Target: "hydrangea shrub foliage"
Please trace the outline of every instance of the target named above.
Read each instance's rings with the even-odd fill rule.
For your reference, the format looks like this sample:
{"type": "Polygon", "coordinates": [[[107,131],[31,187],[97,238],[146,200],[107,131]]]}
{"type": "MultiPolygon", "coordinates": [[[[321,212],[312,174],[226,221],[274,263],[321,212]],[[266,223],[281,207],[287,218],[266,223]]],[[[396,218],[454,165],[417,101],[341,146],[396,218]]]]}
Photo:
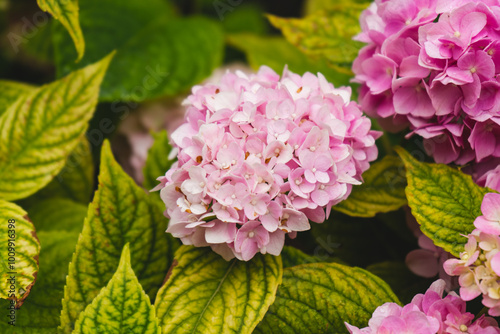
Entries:
{"type": "Polygon", "coordinates": [[[39,0],[16,22],[23,5],[0,0],[0,29],[12,50],[0,50],[0,276],[0,332],[17,334],[114,333],[282,333],[421,334],[500,333],[500,58],[500,2],[496,0],[379,0],[371,1],[306,0],[302,8],[292,8],[288,2],[194,1],[146,0],[39,0]]]}

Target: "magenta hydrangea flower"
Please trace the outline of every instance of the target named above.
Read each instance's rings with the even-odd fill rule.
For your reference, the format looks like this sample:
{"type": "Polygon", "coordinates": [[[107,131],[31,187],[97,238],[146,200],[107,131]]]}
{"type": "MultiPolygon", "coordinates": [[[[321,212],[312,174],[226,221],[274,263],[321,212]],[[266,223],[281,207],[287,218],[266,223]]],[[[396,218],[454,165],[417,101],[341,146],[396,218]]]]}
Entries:
{"type": "Polygon", "coordinates": [[[351,334],[395,334],[408,333],[431,334],[461,334],[465,333],[474,334],[498,334],[500,331],[496,322],[493,318],[482,316],[473,322],[474,315],[466,311],[466,302],[453,292],[449,293],[446,297],[442,297],[446,283],[442,280],[436,280],[424,294],[417,294],[410,303],[402,307],[394,303],[386,303],[376,309],[368,323],[368,327],[360,329],[346,323],[345,324],[351,334]]]}
{"type": "Polygon", "coordinates": [[[187,108],[186,122],[170,135],[177,151],[178,160],[160,181],[161,197],[166,206],[166,215],[171,219],[167,231],[188,245],[209,246],[225,258],[251,259],[257,252],[279,255],[284,244],[285,234],[294,237],[296,232],[310,229],[309,220],[322,223],[329,214],[331,207],[349,196],[353,185],[361,184],[361,176],[378,154],[375,141],[381,134],[371,130],[371,120],[364,116],[355,102],[350,101],[351,88],[336,88],[321,75],[305,74],[301,76],[285,70],[282,78],[268,67],[261,67],[257,74],[247,76],[243,72],[227,73],[221,78],[220,83],[194,87],[185,104],[187,108]]]}
{"type": "Polygon", "coordinates": [[[399,0],[376,0],[360,17],[362,32],[355,38],[365,43],[353,65],[354,81],[360,83],[360,104],[369,115],[380,118],[380,124],[390,131],[398,131],[410,126],[409,136],[416,134],[423,137],[425,150],[439,163],[455,163],[461,165],[472,161],[480,162],[490,157],[500,157],[500,82],[498,78],[500,71],[500,0],[419,0],[415,1],[399,0]]]}
{"type": "Polygon", "coordinates": [[[444,265],[445,271],[450,275],[459,276],[460,292],[461,297],[465,300],[471,300],[481,295],[483,304],[489,308],[489,314],[493,316],[500,316],[500,207],[500,194],[494,193],[489,193],[484,196],[481,208],[483,215],[476,218],[474,224],[476,228],[468,237],[468,241],[464,248],[464,252],[460,253],[460,258],[447,260],[444,265]]]}

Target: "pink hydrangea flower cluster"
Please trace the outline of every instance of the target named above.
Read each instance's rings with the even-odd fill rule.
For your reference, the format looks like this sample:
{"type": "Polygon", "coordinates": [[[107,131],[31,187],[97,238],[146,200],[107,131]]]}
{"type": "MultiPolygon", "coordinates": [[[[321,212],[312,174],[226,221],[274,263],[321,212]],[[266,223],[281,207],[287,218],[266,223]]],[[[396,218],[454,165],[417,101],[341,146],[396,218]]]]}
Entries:
{"type": "Polygon", "coordinates": [[[500,157],[500,82],[498,78],[500,71],[500,0],[377,0],[360,16],[362,31],[355,39],[367,43],[353,63],[354,81],[360,83],[360,104],[369,115],[381,118],[381,124],[389,130],[399,131],[409,125],[412,133],[423,137],[425,150],[439,163],[454,163],[462,165],[472,161],[480,162],[490,156],[500,157]]]}
{"type": "Polygon", "coordinates": [[[474,315],[466,311],[466,302],[453,292],[442,298],[446,282],[442,280],[436,280],[424,294],[419,294],[414,297],[410,303],[402,307],[394,303],[386,303],[376,309],[368,323],[368,327],[360,329],[346,323],[347,328],[351,334],[395,334],[408,333],[431,334],[442,334],[446,333],[455,334],[461,334],[465,333],[474,334],[498,334],[500,331],[496,322],[493,318],[482,316],[473,322],[474,315]]]}
{"type": "Polygon", "coordinates": [[[187,108],[186,121],[171,136],[178,153],[178,162],[160,180],[161,197],[165,203],[170,221],[167,231],[187,244],[198,246],[208,246],[227,259],[235,257],[248,261],[258,252],[279,255],[283,246],[286,233],[294,237],[296,232],[310,229],[309,221],[323,222],[332,206],[346,198],[354,185],[361,183],[361,175],[378,155],[375,140],[381,133],[371,130],[371,121],[363,115],[356,103],[350,101],[350,88],[335,88],[320,74],[307,73],[301,76],[285,70],[282,78],[268,67],[261,67],[257,74],[247,75],[241,72],[226,73],[218,83],[194,87],[185,104],[187,108]]]}
{"type": "Polygon", "coordinates": [[[449,274],[459,276],[460,292],[461,297],[467,301],[482,295],[482,304],[489,308],[489,314],[493,316],[500,316],[500,207],[500,194],[490,193],[485,195],[481,208],[483,215],[476,218],[474,224],[476,228],[468,237],[468,241],[464,248],[464,252],[460,253],[460,259],[451,259],[445,262],[444,267],[445,271],[449,274]]]}

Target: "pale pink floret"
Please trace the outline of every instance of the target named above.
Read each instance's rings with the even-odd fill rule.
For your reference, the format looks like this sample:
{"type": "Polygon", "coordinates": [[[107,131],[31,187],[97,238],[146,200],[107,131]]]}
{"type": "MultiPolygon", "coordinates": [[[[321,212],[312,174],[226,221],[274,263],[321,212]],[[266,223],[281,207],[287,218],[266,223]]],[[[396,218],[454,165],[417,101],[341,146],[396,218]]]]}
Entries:
{"type": "Polygon", "coordinates": [[[310,228],[309,221],[322,222],[329,213],[332,206],[347,198],[353,186],[361,183],[361,175],[377,157],[375,142],[381,133],[371,130],[371,121],[363,115],[356,103],[350,101],[351,88],[335,88],[320,74],[307,73],[301,76],[285,70],[282,78],[268,67],[262,67],[257,74],[247,75],[241,72],[225,73],[219,83],[193,87],[192,93],[184,103],[187,109],[186,122],[170,135],[179,159],[165,175],[159,178],[162,199],[165,203],[170,222],[167,230],[184,243],[197,246],[208,246],[227,259],[235,257],[247,261],[257,253],[280,255],[286,234],[293,238],[296,233],[310,228]]]}
{"type": "MultiPolygon", "coordinates": [[[[481,164],[492,157],[500,158],[500,82],[498,78],[500,71],[500,2],[496,0],[427,0],[417,1],[395,0],[376,0],[362,14],[360,20],[362,32],[355,38],[367,44],[353,63],[354,81],[361,84],[359,98],[362,107],[369,114],[380,119],[381,125],[389,131],[401,131],[406,126],[411,127],[408,136],[417,134],[423,138],[425,151],[439,163],[463,165],[468,163],[481,164]]],[[[490,164],[490,170],[482,173],[483,178],[476,181],[500,189],[500,171],[491,172],[497,165],[490,164]]]]}
{"type": "Polygon", "coordinates": [[[425,294],[417,294],[410,303],[402,307],[394,303],[386,303],[376,309],[368,323],[368,327],[360,329],[354,326],[344,323],[351,334],[400,334],[405,333],[418,334],[447,334],[478,333],[499,334],[500,330],[494,319],[482,316],[473,323],[474,315],[466,311],[466,302],[453,292],[442,298],[446,283],[442,280],[436,280],[429,288],[425,294]]]}
{"type": "Polygon", "coordinates": [[[474,225],[480,230],[488,234],[496,235],[500,235],[500,194],[493,193],[489,193],[484,196],[481,208],[483,215],[476,218],[474,225]]]}

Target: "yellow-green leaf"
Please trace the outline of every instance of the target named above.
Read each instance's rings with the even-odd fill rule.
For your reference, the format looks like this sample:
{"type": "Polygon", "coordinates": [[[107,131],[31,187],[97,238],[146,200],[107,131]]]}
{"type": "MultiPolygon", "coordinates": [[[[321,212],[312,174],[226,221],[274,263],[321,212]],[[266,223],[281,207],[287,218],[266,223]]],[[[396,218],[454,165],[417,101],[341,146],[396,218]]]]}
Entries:
{"type": "MultiPolygon", "coordinates": [[[[84,205],[65,199],[49,199],[38,203],[29,210],[30,218],[35,222],[37,233],[41,247],[39,258],[39,270],[37,274],[36,283],[32,288],[29,297],[24,302],[22,306],[16,313],[16,322],[14,327],[5,321],[0,322],[0,334],[55,334],[60,323],[60,318],[65,282],[69,264],[84,221],[87,209],[84,205]]],[[[7,309],[9,301],[4,299],[0,303],[0,309],[7,309]]]]}
{"type": "Polygon", "coordinates": [[[74,149],[85,132],[98,100],[99,87],[113,54],[111,54],[99,62],[72,73],[66,77],[53,83],[41,87],[28,94],[22,94],[0,117],[0,199],[13,200],[24,198],[34,193],[49,183],[52,179],[63,167],[68,156],[74,149]]]}
{"type": "Polygon", "coordinates": [[[364,183],[359,186],[354,186],[351,193],[347,199],[332,208],[336,210],[351,216],[362,217],[373,217],[378,213],[388,212],[396,210],[405,205],[407,202],[405,194],[406,180],[404,170],[404,166],[399,158],[392,156],[387,156],[380,161],[373,164],[363,175],[364,183]]]}
{"type": "Polygon", "coordinates": [[[351,63],[357,55],[362,43],[353,40],[352,38],[360,32],[359,17],[361,12],[369,5],[343,1],[344,2],[331,6],[327,9],[316,12],[304,18],[281,18],[270,14],[268,17],[272,25],[281,30],[286,39],[306,54],[317,59],[326,59],[332,67],[340,72],[349,74],[351,63]]]}
{"type": "Polygon", "coordinates": [[[77,243],[76,250],[69,268],[69,273],[67,278],[61,316],[61,331],[65,333],[71,332],[79,315],[107,283],[117,268],[122,250],[126,243],[130,243],[132,266],[146,292],[153,297],[159,289],[172,262],[174,252],[179,242],[165,232],[167,221],[158,207],[147,193],[141,188],[127,175],[113,158],[109,142],[105,141],[102,149],[99,182],[99,186],[92,202],[89,206],[82,233],[77,243]]]}
{"type": "Polygon", "coordinates": [[[190,246],[181,246],[175,255],[176,265],[166,283],[161,289],[158,294],[155,305],[163,333],[237,333],[242,334],[251,333],[274,300],[277,288],[282,276],[282,265],[281,258],[270,255],[257,255],[251,261],[245,262],[234,259],[230,261],[226,261],[208,248],[197,248],[190,246]]]}
{"type": "Polygon", "coordinates": [[[78,0],[37,0],[40,8],[44,11],[48,12],[64,26],[70,35],[74,43],[78,55],[77,62],[82,59],[85,52],[85,43],[79,20],[79,11],[78,0]]]}
{"type": "Polygon", "coordinates": [[[37,88],[27,84],[11,81],[4,80],[0,80],[0,116],[7,110],[8,106],[15,102],[22,95],[27,94],[31,92],[37,88]]]}
{"type": "Polygon", "coordinates": [[[31,288],[35,281],[38,270],[38,257],[40,250],[40,244],[36,236],[34,226],[29,220],[25,211],[20,207],[14,204],[0,199],[0,241],[2,245],[2,250],[0,253],[0,260],[1,264],[0,269],[0,298],[13,300],[19,307],[29,294],[31,288]]]}
{"type": "Polygon", "coordinates": [[[418,161],[402,148],[395,148],[405,164],[408,184],[406,188],[406,194],[412,214],[418,222],[423,233],[433,240],[434,244],[458,257],[467,241],[466,235],[474,230],[474,221],[476,217],[481,215],[481,203],[485,194],[492,191],[475,184],[470,176],[446,165],[440,164],[423,163],[418,161]]]}
{"type": "Polygon", "coordinates": [[[102,289],[98,295],[80,316],[75,326],[74,334],[114,333],[141,334],[145,333],[150,334],[160,334],[160,329],[155,314],[154,308],[151,304],[149,298],[142,288],[131,266],[130,251],[129,244],[126,244],[122,253],[118,268],[106,287],[102,289]]]}
{"type": "Polygon", "coordinates": [[[302,265],[285,269],[283,273],[283,281],[278,290],[275,302],[270,308],[263,320],[254,333],[348,333],[344,321],[359,327],[365,327],[373,312],[377,307],[387,302],[399,302],[396,296],[384,281],[363,269],[336,264],[316,263],[302,265]]]}
{"type": "MultiPolygon", "coordinates": [[[[309,15],[321,10],[325,10],[343,3],[343,1],[341,0],[307,0],[305,3],[304,7],[304,11],[305,15],[309,15]]],[[[366,8],[369,4],[370,3],[365,0],[352,0],[351,2],[362,4],[364,4],[366,8]]]]}
{"type": "MultiPolygon", "coordinates": [[[[169,140],[168,135],[166,131],[163,131],[153,134],[154,140],[153,146],[149,150],[145,166],[143,170],[144,178],[143,184],[145,189],[149,190],[157,186],[159,182],[155,179],[164,175],[168,171],[175,160],[175,156],[172,160],[169,156],[172,150],[169,140]]],[[[159,194],[155,195],[159,198],[159,194]]]]}
{"type": "Polygon", "coordinates": [[[257,70],[260,66],[265,65],[270,67],[278,73],[282,73],[286,64],[291,71],[301,75],[305,72],[315,73],[320,72],[331,82],[335,85],[344,85],[349,84],[350,76],[344,73],[340,73],[331,68],[324,59],[320,59],[314,60],[303,53],[283,38],[281,37],[269,37],[246,33],[228,35],[226,39],[230,45],[244,52],[251,67],[257,70]]]}

